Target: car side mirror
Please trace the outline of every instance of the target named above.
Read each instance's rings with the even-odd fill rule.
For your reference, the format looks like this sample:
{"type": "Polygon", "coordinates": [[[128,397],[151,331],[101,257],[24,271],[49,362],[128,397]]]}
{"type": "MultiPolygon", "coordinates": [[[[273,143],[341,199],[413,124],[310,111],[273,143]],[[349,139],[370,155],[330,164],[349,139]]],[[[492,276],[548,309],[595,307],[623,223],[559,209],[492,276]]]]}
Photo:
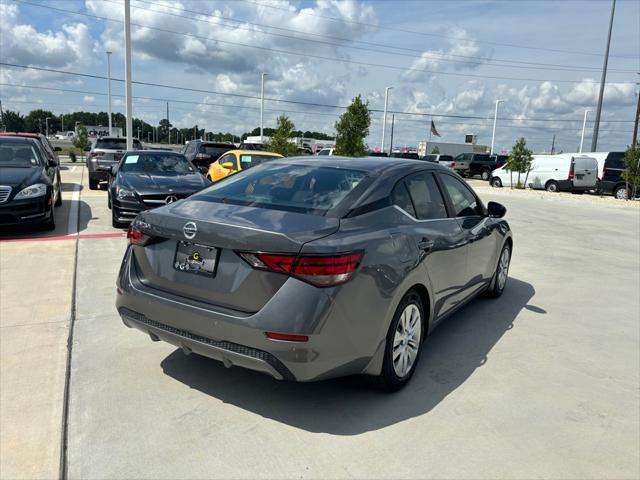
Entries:
{"type": "Polygon", "coordinates": [[[49,159],[47,163],[48,163],[48,166],[53,168],[58,167],[58,162],[54,159],[49,159]]]}
{"type": "Polygon", "coordinates": [[[232,162],[224,162],[222,165],[222,167],[228,170],[234,170],[234,166],[232,162]]]}
{"type": "Polygon", "coordinates": [[[58,152],[62,151],[61,147],[56,146],[55,148],[54,146],[54,151],[57,152],[58,152]]]}
{"type": "Polygon", "coordinates": [[[110,174],[113,176],[115,176],[117,172],[117,165],[112,165],[109,169],[110,174]]]}
{"type": "Polygon", "coordinates": [[[487,206],[488,215],[493,218],[502,218],[505,216],[507,209],[501,204],[496,202],[490,201],[487,206]]]}

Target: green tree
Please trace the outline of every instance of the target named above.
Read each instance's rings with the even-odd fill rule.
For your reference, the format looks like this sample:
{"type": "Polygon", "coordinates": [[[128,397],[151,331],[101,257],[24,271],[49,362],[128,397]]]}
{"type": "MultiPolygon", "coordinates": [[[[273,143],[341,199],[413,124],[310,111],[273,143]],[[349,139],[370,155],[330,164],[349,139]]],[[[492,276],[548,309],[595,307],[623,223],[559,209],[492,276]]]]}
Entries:
{"type": "Polygon", "coordinates": [[[8,110],[3,113],[1,126],[4,131],[11,132],[25,132],[25,122],[24,117],[18,112],[8,110]]]}
{"type": "Polygon", "coordinates": [[[36,109],[31,111],[25,118],[25,131],[32,133],[45,133],[45,120],[47,117],[51,117],[50,122],[50,129],[52,125],[51,121],[54,119],[54,114],[50,111],[40,109],[36,109]]]}
{"type": "Polygon", "coordinates": [[[75,136],[72,140],[73,145],[81,151],[84,158],[85,150],[90,144],[86,127],[84,125],[80,125],[77,130],[75,136]]]}
{"type": "Polygon", "coordinates": [[[353,100],[345,112],[335,124],[336,134],[336,141],[335,154],[353,157],[367,156],[367,151],[364,140],[368,136],[370,123],[371,123],[370,112],[368,108],[368,102],[363,102],[359,94],[353,100]]]}
{"type": "Polygon", "coordinates": [[[432,150],[431,154],[439,154],[440,152],[438,146],[435,146],[432,150]]]}
{"type": "Polygon", "coordinates": [[[271,142],[268,149],[273,152],[278,153],[284,156],[289,156],[296,155],[297,151],[297,147],[288,140],[293,136],[295,126],[288,117],[284,115],[280,115],[277,120],[277,127],[271,137],[271,142]]]}
{"type": "Polygon", "coordinates": [[[159,121],[158,134],[158,138],[159,142],[163,143],[167,143],[168,141],[169,133],[171,130],[172,125],[171,124],[168,119],[163,119],[159,121]]]}
{"type": "Polygon", "coordinates": [[[640,144],[629,146],[625,153],[624,160],[624,170],[622,175],[626,182],[627,198],[629,198],[629,193],[631,189],[631,194],[630,198],[635,198],[637,192],[640,185],[640,144]]]}
{"type": "MultiPolygon", "coordinates": [[[[526,147],[526,141],[524,137],[522,137],[517,140],[512,149],[506,164],[505,168],[511,172],[517,172],[518,175],[517,180],[517,188],[526,188],[526,184],[533,160],[532,151],[526,147]],[[524,187],[520,181],[522,173],[526,174],[525,178],[524,187]]],[[[511,179],[511,186],[513,186],[513,182],[511,179]]]]}

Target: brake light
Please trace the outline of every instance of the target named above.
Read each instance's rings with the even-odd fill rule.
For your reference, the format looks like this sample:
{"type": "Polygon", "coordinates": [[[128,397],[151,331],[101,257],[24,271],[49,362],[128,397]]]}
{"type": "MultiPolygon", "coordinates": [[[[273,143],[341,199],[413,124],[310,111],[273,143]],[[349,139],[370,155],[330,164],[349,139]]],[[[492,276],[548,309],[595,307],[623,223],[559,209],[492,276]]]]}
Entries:
{"type": "Polygon", "coordinates": [[[456,163],[455,165],[455,162],[451,162],[451,166],[452,168],[455,167],[456,163]]]}
{"type": "Polygon", "coordinates": [[[136,228],[132,225],[130,225],[127,231],[127,239],[130,244],[142,246],[146,245],[151,237],[147,235],[140,230],[136,228]]]}
{"type": "Polygon", "coordinates": [[[573,162],[572,162],[570,167],[568,179],[571,180],[574,178],[574,166],[573,162]]]}
{"type": "Polygon", "coordinates": [[[317,286],[322,287],[335,286],[346,282],[352,277],[359,265],[364,254],[363,252],[355,252],[333,255],[292,255],[272,254],[256,252],[237,252],[253,268],[287,274],[317,286]]]}

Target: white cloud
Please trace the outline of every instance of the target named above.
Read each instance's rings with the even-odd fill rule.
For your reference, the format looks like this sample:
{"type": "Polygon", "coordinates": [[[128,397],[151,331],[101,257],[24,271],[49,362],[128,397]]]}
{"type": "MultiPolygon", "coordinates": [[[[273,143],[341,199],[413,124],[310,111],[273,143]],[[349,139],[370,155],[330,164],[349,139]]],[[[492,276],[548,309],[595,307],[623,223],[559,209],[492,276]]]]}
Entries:
{"type": "Polygon", "coordinates": [[[95,98],[94,96],[86,95],[83,97],[83,101],[84,103],[89,105],[94,103],[95,102],[95,98]]]}

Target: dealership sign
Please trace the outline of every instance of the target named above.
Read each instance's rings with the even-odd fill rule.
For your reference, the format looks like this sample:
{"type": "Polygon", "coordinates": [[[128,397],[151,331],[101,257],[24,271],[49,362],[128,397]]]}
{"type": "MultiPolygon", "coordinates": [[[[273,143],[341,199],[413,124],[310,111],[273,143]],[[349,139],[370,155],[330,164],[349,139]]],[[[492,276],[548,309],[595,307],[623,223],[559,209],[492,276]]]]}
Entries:
{"type": "Polygon", "coordinates": [[[97,138],[109,136],[114,136],[119,137],[123,136],[122,132],[122,128],[118,127],[112,127],[112,135],[109,134],[109,126],[86,126],[87,133],[90,138],[97,138]]]}

